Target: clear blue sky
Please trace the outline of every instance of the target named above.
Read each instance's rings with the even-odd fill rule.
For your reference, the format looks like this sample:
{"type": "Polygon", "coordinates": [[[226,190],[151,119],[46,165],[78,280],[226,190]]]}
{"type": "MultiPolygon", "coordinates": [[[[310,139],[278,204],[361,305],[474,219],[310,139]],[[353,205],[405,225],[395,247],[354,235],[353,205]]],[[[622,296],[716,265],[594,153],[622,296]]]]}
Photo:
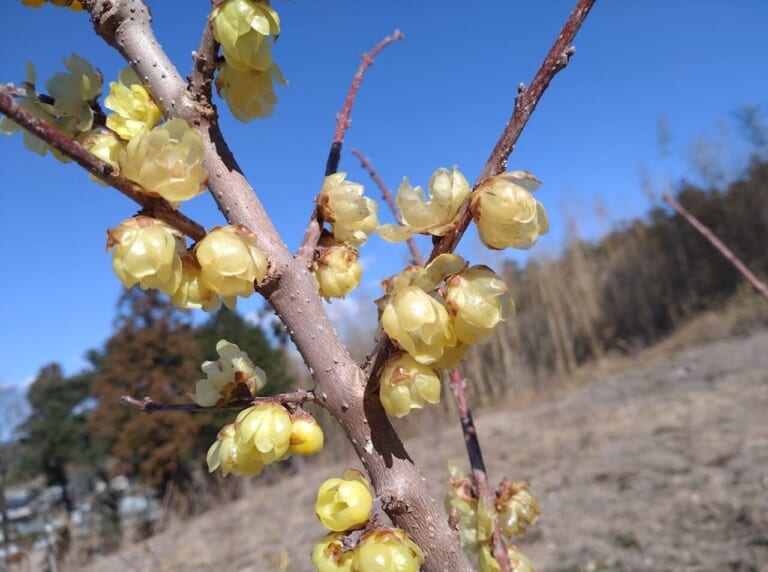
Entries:
{"type": "MultiPolygon", "coordinates": [[[[280,102],[273,118],[241,126],[224,113],[223,128],[255,188],[291,249],[298,244],[322,175],[336,115],[363,52],[398,27],[407,38],[384,51],[366,77],[356,105],[341,165],[353,181],[369,182],[348,150],[358,146],[393,189],[406,174],[414,184],[424,184],[435,167],[457,164],[471,181],[477,175],[509,114],[518,82],[529,82],[572,7],[572,1],[380,1],[273,1],[283,20],[283,33],[273,52],[291,85],[279,91],[280,102]]],[[[717,131],[716,125],[745,102],[768,106],[768,60],[765,56],[765,27],[768,22],[768,3],[763,0],[655,0],[599,1],[574,44],[578,49],[571,65],[554,80],[512,156],[510,168],[530,170],[545,182],[537,197],[548,207],[553,229],[528,256],[557,251],[564,239],[564,213],[577,217],[581,233],[594,238],[607,227],[594,216],[595,200],[603,203],[615,219],[637,215],[649,206],[640,185],[640,166],[648,165],[654,178],[687,174],[686,151],[696,136],[717,131]],[[655,126],[660,115],[667,116],[672,137],[673,156],[660,160],[655,126]]],[[[95,185],[77,167],[27,153],[18,135],[0,138],[0,239],[2,246],[0,292],[3,326],[0,336],[0,386],[23,384],[49,361],[60,361],[68,374],[82,367],[82,353],[109,337],[120,287],[104,249],[105,230],[133,214],[137,208],[115,191],[95,185]]],[[[107,82],[115,78],[123,61],[92,32],[87,16],[51,7],[27,9],[14,0],[2,0],[0,83],[21,81],[26,59],[37,64],[39,84],[62,67],[61,59],[75,51],[101,68],[107,82]]],[[[151,1],[157,36],[185,75],[206,17],[207,0],[151,1]]],[[[404,250],[373,239],[363,250],[367,293],[377,295],[375,284],[404,260],[404,250]]],[[[222,221],[210,198],[203,195],[184,205],[183,210],[209,227],[222,221]]],[[[477,252],[474,235],[468,235],[466,252],[477,252]]],[[[256,300],[240,304],[246,313],[259,306],[256,300]]],[[[368,193],[378,199],[377,190],[369,184],[368,193]]]]}

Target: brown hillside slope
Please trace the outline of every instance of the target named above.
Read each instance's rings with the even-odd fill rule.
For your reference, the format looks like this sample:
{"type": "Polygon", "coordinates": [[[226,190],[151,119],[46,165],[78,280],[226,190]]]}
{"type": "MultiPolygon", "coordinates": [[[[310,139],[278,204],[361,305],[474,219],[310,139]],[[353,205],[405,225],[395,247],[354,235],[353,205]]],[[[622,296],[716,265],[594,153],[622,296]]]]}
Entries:
{"type": "MultiPolygon", "coordinates": [[[[478,421],[493,481],[503,476],[530,478],[541,503],[544,516],[520,545],[541,571],[613,570],[632,571],[725,570],[768,571],[768,330],[763,330],[746,337],[714,342],[671,354],[645,354],[635,368],[609,379],[591,382],[555,398],[520,410],[487,412],[478,421]]],[[[311,468],[303,474],[183,525],[178,523],[146,544],[97,561],[89,569],[93,571],[141,570],[216,571],[312,570],[307,553],[322,531],[312,515],[313,496],[320,481],[340,468],[311,468]]],[[[423,468],[436,496],[442,494],[446,459],[465,460],[457,430],[450,427],[410,441],[409,448],[423,468]]]]}

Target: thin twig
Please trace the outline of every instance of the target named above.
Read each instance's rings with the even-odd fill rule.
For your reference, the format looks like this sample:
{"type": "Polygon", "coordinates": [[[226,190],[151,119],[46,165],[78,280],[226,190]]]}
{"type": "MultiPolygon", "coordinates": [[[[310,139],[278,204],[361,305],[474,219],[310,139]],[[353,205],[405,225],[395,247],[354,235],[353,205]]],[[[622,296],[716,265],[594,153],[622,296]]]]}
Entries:
{"type": "MultiPolygon", "coordinates": [[[[596,0],[578,0],[557,38],[528,88],[521,84],[515,102],[513,113],[491,153],[474,186],[475,190],[488,179],[505,171],[509,157],[536,106],[555,75],[566,67],[575,51],[571,44],[596,0]]],[[[445,236],[434,246],[430,260],[441,254],[453,251],[469,225],[471,218],[468,203],[462,207],[455,230],[445,236]]]]}
{"type": "Polygon", "coordinates": [[[753,273],[749,269],[711,230],[702,223],[676,200],[671,195],[664,193],[661,198],[687,221],[715,247],[751,284],[762,296],[768,300],[768,286],[753,273]]]}
{"type": "Polygon", "coordinates": [[[350,117],[352,108],[363,77],[368,67],[373,64],[376,56],[387,46],[395,41],[403,39],[404,35],[399,30],[395,30],[393,34],[386,37],[377,44],[370,52],[363,54],[362,61],[354,77],[347,96],[341,111],[337,117],[336,130],[329,154],[326,167],[326,176],[337,172],[340,159],[341,150],[345,134],[351,123],[350,117]]]}
{"type": "MultiPolygon", "coordinates": [[[[369,159],[362,154],[358,149],[352,149],[351,152],[360,161],[361,165],[369,174],[372,179],[380,189],[384,199],[390,208],[398,223],[402,223],[402,215],[394,200],[392,192],[386,185],[374,169],[369,159]]],[[[411,255],[413,263],[423,267],[426,263],[426,260],[419,250],[414,238],[409,236],[407,242],[411,255]]]]}
{"type": "Polygon", "coordinates": [[[142,186],[131,180],[115,174],[115,168],[89,151],[65,133],[52,126],[19,106],[13,98],[14,87],[0,85],[0,111],[22,127],[42,139],[51,146],[76,162],[85,169],[113,187],[143,207],[143,213],[166,222],[196,241],[200,240],[207,235],[204,228],[172,207],[164,198],[149,196],[142,186]]]}
{"type": "MultiPolygon", "coordinates": [[[[216,62],[217,44],[214,37],[210,19],[206,14],[206,22],[198,50],[194,54],[193,68],[188,78],[189,91],[195,101],[204,107],[208,107],[211,113],[215,113],[212,102],[212,90],[213,78],[216,68],[216,62]]],[[[215,4],[217,0],[212,0],[212,8],[215,4]]]]}
{"type": "Polygon", "coordinates": [[[263,396],[255,397],[250,400],[230,403],[220,406],[205,407],[192,403],[172,404],[160,403],[153,401],[150,397],[146,397],[139,399],[127,395],[121,396],[121,401],[125,403],[136,407],[143,412],[150,413],[157,411],[208,411],[216,409],[241,409],[252,404],[263,403],[278,403],[284,405],[290,405],[297,406],[309,402],[314,401],[315,397],[314,392],[310,390],[297,390],[293,392],[268,396],[263,396]]]}

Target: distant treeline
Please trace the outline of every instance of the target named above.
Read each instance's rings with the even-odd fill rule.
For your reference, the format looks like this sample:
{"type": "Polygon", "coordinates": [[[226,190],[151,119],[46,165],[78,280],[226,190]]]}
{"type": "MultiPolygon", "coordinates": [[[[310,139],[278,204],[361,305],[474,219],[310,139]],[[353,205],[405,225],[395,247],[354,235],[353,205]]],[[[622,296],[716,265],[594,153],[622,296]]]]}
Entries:
{"type": "MultiPolygon", "coordinates": [[[[594,244],[575,238],[557,259],[529,263],[523,269],[509,262],[504,273],[516,302],[517,314],[498,329],[492,340],[468,360],[465,369],[481,397],[505,391],[517,383],[513,378],[523,375],[530,381],[555,373],[567,373],[580,364],[614,350],[630,352],[655,342],[696,313],[719,307],[738,290],[747,290],[744,279],[721,254],[684,219],[669,208],[656,206],[645,217],[621,225],[594,244]]],[[[764,279],[768,276],[768,160],[754,159],[743,178],[722,189],[702,189],[688,183],[681,183],[676,194],[679,202],[709,228],[741,258],[756,275],[764,279]]]]}

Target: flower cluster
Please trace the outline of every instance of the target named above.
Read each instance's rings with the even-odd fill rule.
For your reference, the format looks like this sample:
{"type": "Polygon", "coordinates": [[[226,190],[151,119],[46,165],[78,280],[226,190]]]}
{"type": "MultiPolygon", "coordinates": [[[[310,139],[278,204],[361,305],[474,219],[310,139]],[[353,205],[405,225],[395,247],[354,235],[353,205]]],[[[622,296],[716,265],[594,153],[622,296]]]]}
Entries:
{"type": "Polygon", "coordinates": [[[277,101],[273,84],[287,85],[280,69],[273,61],[271,49],[280,32],[280,21],[277,12],[267,3],[254,0],[225,0],[215,7],[210,16],[214,38],[221,45],[224,61],[219,68],[216,83],[217,91],[226,101],[233,115],[243,123],[255,118],[264,118],[270,116],[277,101]]]}
{"type": "Polygon", "coordinates": [[[67,7],[71,10],[78,12],[83,10],[83,6],[79,0],[21,0],[22,4],[29,7],[39,7],[46,3],[46,1],[51,4],[58,7],[67,7]]]}
{"type": "Polygon", "coordinates": [[[369,235],[375,231],[378,225],[377,204],[370,198],[363,195],[363,185],[345,180],[346,174],[340,172],[327,176],[324,180],[322,188],[316,199],[320,217],[331,225],[331,232],[324,229],[316,249],[311,270],[318,284],[320,294],[326,298],[342,298],[352,291],[361,281],[362,269],[358,261],[359,255],[357,248],[366,242],[369,235]]]}
{"type": "Polygon", "coordinates": [[[405,177],[398,190],[396,200],[402,215],[402,225],[386,224],[379,227],[378,231],[381,237],[391,242],[398,242],[407,239],[416,234],[427,234],[435,236],[442,236],[452,229],[457,219],[460,208],[471,191],[466,178],[454,167],[449,171],[443,168],[437,169],[428,181],[429,199],[425,199],[423,189],[419,186],[413,188],[405,177]]]}
{"type": "MultiPolygon", "coordinates": [[[[27,64],[26,79],[22,84],[20,107],[73,138],[78,137],[92,128],[95,114],[91,104],[100,96],[103,82],[101,73],[86,60],[73,53],[70,58],[63,59],[67,71],[54,74],[45,84],[48,94],[41,94],[36,91],[36,73],[33,64],[27,64]]],[[[49,151],[62,162],[70,161],[67,157],[51,148],[48,144],[25,130],[23,134],[24,145],[30,150],[43,156],[49,151]]],[[[0,133],[11,135],[21,128],[9,118],[1,118],[0,123],[0,133]]]]}
{"type": "Polygon", "coordinates": [[[532,196],[532,192],[538,189],[541,183],[536,177],[524,170],[501,174],[486,181],[471,197],[471,211],[482,241],[487,247],[499,250],[509,247],[521,249],[531,248],[539,236],[548,232],[548,220],[543,205],[532,196]]]}
{"type": "Polygon", "coordinates": [[[260,284],[265,278],[268,267],[266,257],[256,245],[256,236],[246,228],[240,225],[216,227],[189,252],[182,234],[166,223],[146,216],[137,216],[123,222],[117,227],[108,231],[107,249],[113,249],[112,265],[115,272],[127,289],[137,284],[143,289],[154,288],[168,294],[176,306],[183,308],[201,308],[207,311],[214,311],[220,307],[222,298],[229,307],[234,307],[237,296],[246,297],[254,292],[254,284],[260,284]]]}
{"type": "Polygon", "coordinates": [[[224,426],[219,432],[217,439],[209,449],[206,457],[209,473],[220,468],[224,476],[231,473],[238,476],[253,477],[259,475],[265,466],[283,459],[292,454],[309,455],[319,452],[323,444],[323,433],[318,423],[308,414],[299,410],[292,416],[281,404],[265,401],[242,410],[237,416],[234,422],[224,426]]]}
{"type": "Polygon", "coordinates": [[[410,538],[405,531],[392,527],[370,530],[364,533],[354,545],[351,537],[345,536],[347,532],[361,529],[369,522],[373,501],[370,491],[370,484],[363,474],[353,468],[344,472],[344,478],[327,479],[318,490],[316,505],[316,513],[322,524],[332,532],[314,546],[312,560],[318,572],[373,572],[385,570],[395,572],[418,572],[425,559],[423,552],[410,538]]]}
{"type": "Polygon", "coordinates": [[[416,362],[439,369],[455,367],[464,356],[469,344],[477,344],[488,338],[494,327],[508,315],[511,305],[507,289],[500,277],[484,265],[469,267],[461,256],[454,254],[443,254],[434,259],[426,268],[412,266],[384,282],[385,296],[377,301],[380,309],[382,327],[393,342],[408,353],[416,362]]]}
{"type": "MultiPolygon", "coordinates": [[[[531,493],[527,482],[523,481],[513,482],[505,478],[495,492],[495,500],[493,505],[489,505],[483,497],[479,497],[472,480],[464,475],[457,466],[449,466],[449,489],[445,499],[445,506],[448,513],[458,518],[460,537],[463,546],[471,552],[478,554],[478,569],[489,572],[495,572],[501,570],[492,552],[494,521],[500,520],[502,534],[509,540],[513,536],[522,536],[526,530],[526,526],[534,524],[541,512],[538,503],[531,493]]],[[[531,563],[513,544],[508,543],[508,555],[510,562],[515,564],[514,570],[533,571],[531,563]]]]}

